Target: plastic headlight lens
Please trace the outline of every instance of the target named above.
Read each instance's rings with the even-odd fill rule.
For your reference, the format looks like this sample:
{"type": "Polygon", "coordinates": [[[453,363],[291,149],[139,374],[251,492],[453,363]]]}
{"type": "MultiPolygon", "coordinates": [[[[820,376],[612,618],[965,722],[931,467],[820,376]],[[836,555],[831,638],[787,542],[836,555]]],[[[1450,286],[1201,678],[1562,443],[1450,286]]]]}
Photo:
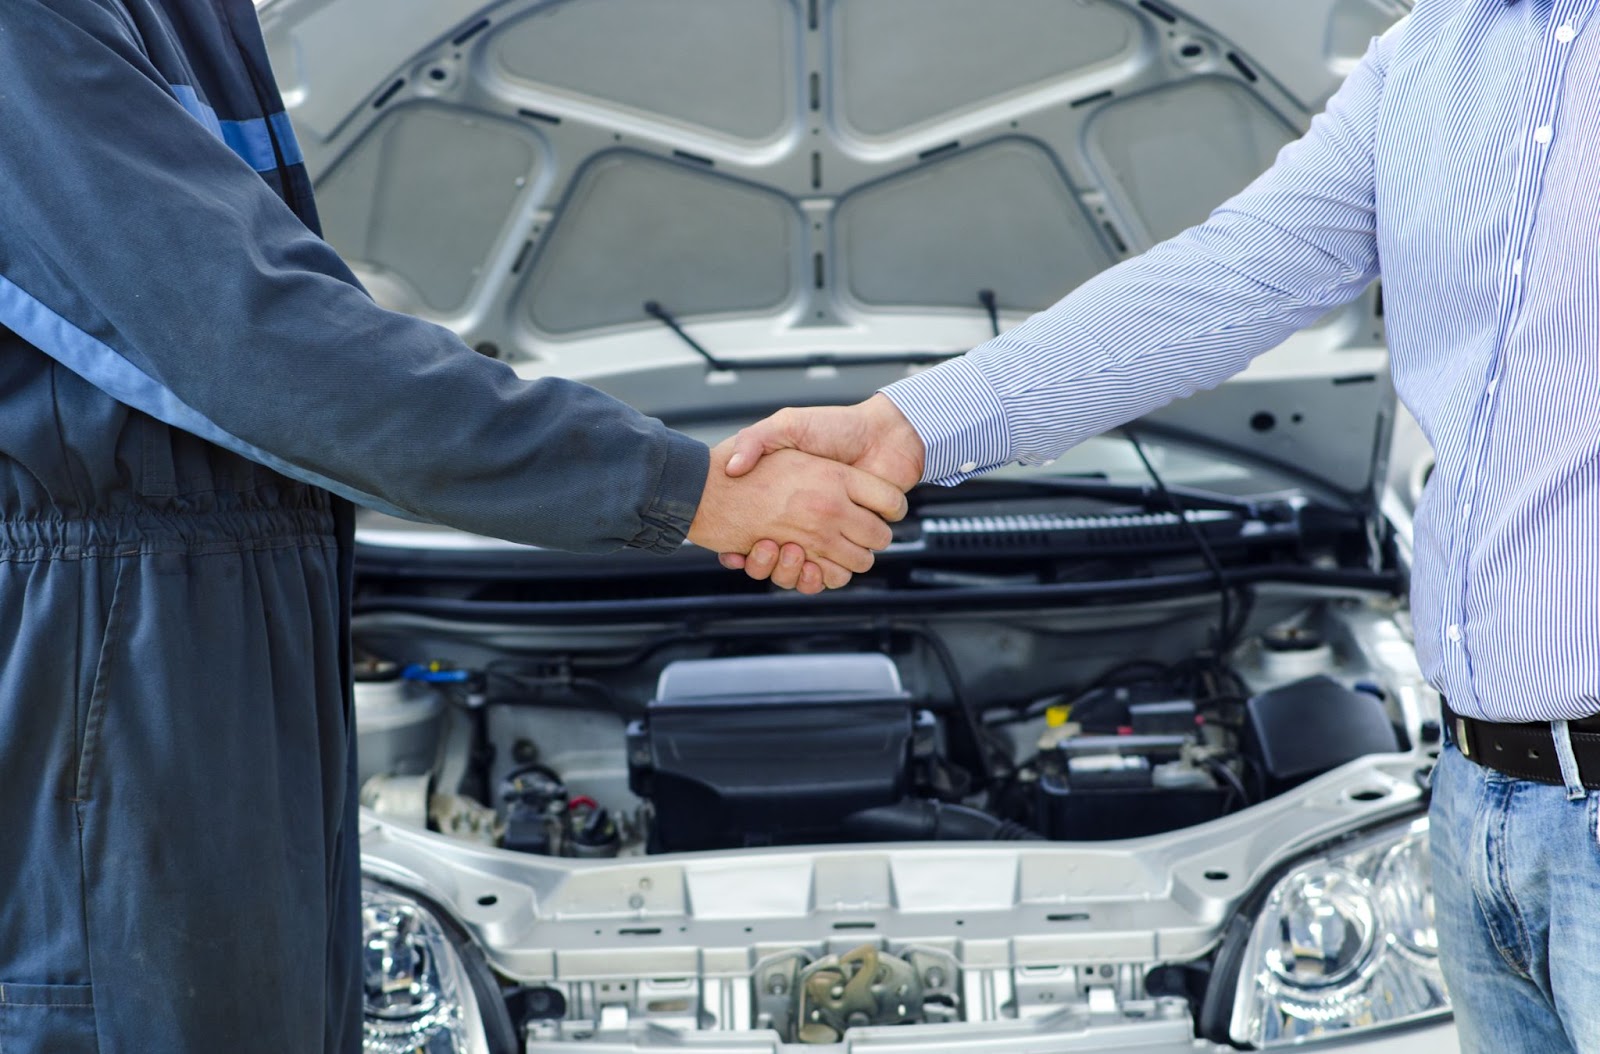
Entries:
{"type": "Polygon", "coordinates": [[[417,902],[385,889],[368,886],[362,892],[364,1019],[364,1053],[369,1054],[487,1054],[487,1045],[472,988],[459,956],[437,919],[417,902]]]}
{"type": "Polygon", "coordinates": [[[1426,818],[1384,831],[1297,866],[1277,882],[1265,901],[1249,941],[1240,974],[1230,1031],[1234,1041],[1264,1048],[1447,1013],[1449,1005],[1439,967],[1426,818]]]}

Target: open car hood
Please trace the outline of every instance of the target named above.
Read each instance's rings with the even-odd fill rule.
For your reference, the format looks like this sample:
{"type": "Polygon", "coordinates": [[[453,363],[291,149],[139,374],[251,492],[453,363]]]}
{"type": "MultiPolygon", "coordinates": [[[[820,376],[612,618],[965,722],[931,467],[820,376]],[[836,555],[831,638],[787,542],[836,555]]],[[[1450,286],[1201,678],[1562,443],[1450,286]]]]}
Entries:
{"type": "MultiPolygon", "coordinates": [[[[1015,324],[1096,273],[1195,222],[1258,173],[1302,129],[1375,35],[1407,10],[1400,0],[702,0],[268,0],[260,11],[277,73],[315,183],[328,237],[383,303],[440,322],[529,377],[553,372],[591,382],[670,422],[763,411],[777,405],[855,400],[908,369],[884,356],[955,354],[987,339],[992,325],[980,291],[991,291],[1003,325],[1015,324]],[[644,308],[657,302],[716,358],[712,365],[644,308]],[[752,364],[809,357],[812,365],[758,370],[752,364]]],[[[1393,407],[1375,290],[1260,359],[1236,381],[1153,414],[1150,424],[1289,466],[1365,503],[1381,478],[1393,407]]]]}

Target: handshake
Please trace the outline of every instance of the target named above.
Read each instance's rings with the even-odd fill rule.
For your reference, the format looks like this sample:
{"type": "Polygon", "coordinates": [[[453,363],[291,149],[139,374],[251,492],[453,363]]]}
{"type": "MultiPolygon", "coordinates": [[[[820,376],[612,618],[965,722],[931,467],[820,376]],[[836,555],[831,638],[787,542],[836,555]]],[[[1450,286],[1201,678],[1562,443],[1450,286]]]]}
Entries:
{"type": "Polygon", "coordinates": [[[689,541],[722,554],[723,567],[744,570],[753,578],[810,594],[841,587],[873,565],[874,552],[886,548],[891,539],[890,523],[900,520],[908,510],[904,493],[921,480],[924,466],[924,446],[915,429],[887,397],[879,394],[855,406],[784,410],[738,434],[712,450],[710,471],[697,514],[688,530],[689,541]]]}

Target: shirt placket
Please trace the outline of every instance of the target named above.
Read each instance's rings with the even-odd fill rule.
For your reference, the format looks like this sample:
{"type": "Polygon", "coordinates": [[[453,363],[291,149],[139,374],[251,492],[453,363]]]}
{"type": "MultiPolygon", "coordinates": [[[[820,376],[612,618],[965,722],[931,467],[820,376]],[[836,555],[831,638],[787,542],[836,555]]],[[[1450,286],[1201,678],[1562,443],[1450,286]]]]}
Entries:
{"type": "Polygon", "coordinates": [[[1525,292],[1525,263],[1532,240],[1550,149],[1557,135],[1562,88],[1572,46],[1594,6],[1595,0],[1555,3],[1539,39],[1528,118],[1514,132],[1521,137],[1520,158],[1513,193],[1510,231],[1501,265],[1496,336],[1469,431],[1467,453],[1451,535],[1449,581],[1457,583],[1454,602],[1446,606],[1440,627],[1447,678],[1453,694],[1464,694],[1477,709],[1476,689],[1473,685],[1467,623],[1475,503],[1481,482],[1502,376],[1506,368],[1505,344],[1520,314],[1525,292]]]}

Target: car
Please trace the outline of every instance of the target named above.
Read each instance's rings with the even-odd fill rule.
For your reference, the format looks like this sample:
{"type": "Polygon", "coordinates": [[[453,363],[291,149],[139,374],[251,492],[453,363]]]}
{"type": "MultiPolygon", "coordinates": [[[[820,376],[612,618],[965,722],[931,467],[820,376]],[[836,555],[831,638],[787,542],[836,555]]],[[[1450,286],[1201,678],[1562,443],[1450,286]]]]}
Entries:
{"type": "MultiPolygon", "coordinates": [[[[754,1052],[809,1046],[944,1054],[1321,1048],[1389,1054],[1456,1050],[1434,923],[1426,806],[1440,702],[1417,666],[1406,617],[1411,469],[1388,464],[1396,414],[1376,287],[1256,360],[1241,376],[1076,447],[1048,466],[1009,466],[949,488],[920,487],[875,568],[838,592],[805,598],[718,568],[715,554],[572,556],[364,512],[358,529],[354,688],[364,877],[365,1050],[378,1054],[754,1052]]],[[[981,343],[1100,271],[1201,220],[1300,133],[1368,44],[1410,6],[1388,0],[266,0],[259,12],[331,241],[382,304],[436,321],[522,376],[585,380],[711,443],[784,405],[848,402],[981,343]]]]}

